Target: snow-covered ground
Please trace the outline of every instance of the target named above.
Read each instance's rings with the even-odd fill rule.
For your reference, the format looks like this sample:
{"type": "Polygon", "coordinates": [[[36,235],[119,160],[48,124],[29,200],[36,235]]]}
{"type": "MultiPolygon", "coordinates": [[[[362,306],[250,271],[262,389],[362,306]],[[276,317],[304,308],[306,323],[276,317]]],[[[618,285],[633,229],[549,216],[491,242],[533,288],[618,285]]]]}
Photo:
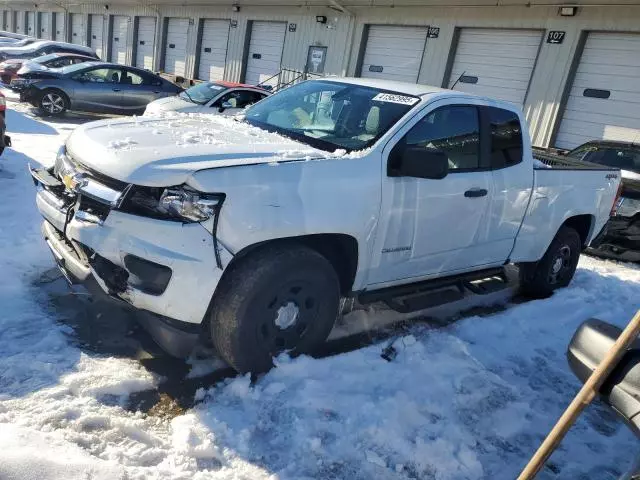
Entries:
{"type": "MultiPolygon", "coordinates": [[[[546,300],[514,304],[492,315],[470,317],[438,328],[416,326],[396,341],[399,354],[392,363],[380,359],[381,343],[324,359],[280,359],[276,368],[252,385],[247,377],[231,378],[196,392],[194,407],[176,415],[144,413],[126,408],[129,395],[156,388],[163,380],[132,357],[92,353],[83,347],[37,281],[54,265],[39,233],[40,220],[34,205],[34,192],[26,164],[52,164],[57,147],[76,124],[68,120],[42,121],[31,117],[19,106],[6,117],[14,145],[0,159],[0,308],[0,480],[148,479],[476,479],[513,479],[579,387],[567,366],[564,351],[578,323],[592,316],[623,325],[640,305],[640,268],[583,257],[573,285],[546,300]]],[[[588,409],[538,478],[545,479],[615,479],[635,456],[636,439],[610,412],[597,403],[588,409]]]]}

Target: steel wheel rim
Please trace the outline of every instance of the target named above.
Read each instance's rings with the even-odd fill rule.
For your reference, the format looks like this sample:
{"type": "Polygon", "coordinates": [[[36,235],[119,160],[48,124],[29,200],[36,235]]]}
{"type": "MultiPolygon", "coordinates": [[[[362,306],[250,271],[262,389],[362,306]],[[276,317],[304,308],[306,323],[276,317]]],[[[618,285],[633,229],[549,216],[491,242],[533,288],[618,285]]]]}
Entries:
{"type": "Polygon", "coordinates": [[[308,331],[313,321],[318,314],[320,303],[313,291],[313,283],[301,280],[295,280],[277,287],[272,293],[265,297],[265,301],[262,307],[263,314],[262,319],[257,325],[257,335],[259,342],[264,344],[271,355],[294,350],[308,331]],[[278,325],[278,320],[283,310],[288,307],[294,307],[296,311],[295,321],[278,325]]]}
{"type": "Polygon", "coordinates": [[[53,114],[62,112],[64,109],[64,99],[60,95],[52,93],[47,93],[43,98],[41,104],[43,108],[49,113],[53,114]]]}
{"type": "Polygon", "coordinates": [[[571,268],[571,248],[567,245],[563,245],[558,251],[558,252],[551,263],[548,279],[550,284],[556,284],[563,280],[565,276],[571,268]]]}

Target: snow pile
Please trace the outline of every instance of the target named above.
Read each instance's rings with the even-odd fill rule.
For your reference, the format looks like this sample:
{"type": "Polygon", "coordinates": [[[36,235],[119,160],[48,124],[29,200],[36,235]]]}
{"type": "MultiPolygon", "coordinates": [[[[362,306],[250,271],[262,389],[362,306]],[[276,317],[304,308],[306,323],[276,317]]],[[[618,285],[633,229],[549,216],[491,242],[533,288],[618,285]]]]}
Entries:
{"type": "Polygon", "coordinates": [[[110,149],[122,149],[129,148],[137,144],[137,142],[133,140],[129,137],[124,138],[126,139],[110,141],[107,147],[110,149]]]}
{"type": "MultiPolygon", "coordinates": [[[[6,200],[0,204],[0,303],[4,307],[0,316],[0,478],[9,480],[164,479],[274,480],[335,479],[513,479],[580,386],[567,367],[565,351],[574,329],[591,315],[623,325],[640,305],[640,269],[583,257],[573,284],[549,299],[514,305],[490,316],[467,318],[437,329],[417,326],[394,342],[399,354],[391,363],[379,358],[385,343],[319,360],[278,358],[278,367],[252,385],[248,377],[233,378],[196,393],[197,406],[172,418],[123,409],[131,393],[155,388],[160,381],[135,360],[88,353],[74,344],[73,331],[56,317],[36,283],[53,264],[39,232],[40,219],[34,204],[34,192],[26,167],[27,162],[52,164],[62,136],[74,126],[39,122],[10,111],[6,120],[15,145],[0,160],[3,171],[0,181],[6,200]]],[[[587,410],[538,479],[615,479],[635,454],[635,438],[610,412],[597,403],[587,410]]],[[[207,372],[206,355],[192,358],[193,372],[207,372]]],[[[233,120],[221,119],[208,124],[219,125],[233,120]]]]}

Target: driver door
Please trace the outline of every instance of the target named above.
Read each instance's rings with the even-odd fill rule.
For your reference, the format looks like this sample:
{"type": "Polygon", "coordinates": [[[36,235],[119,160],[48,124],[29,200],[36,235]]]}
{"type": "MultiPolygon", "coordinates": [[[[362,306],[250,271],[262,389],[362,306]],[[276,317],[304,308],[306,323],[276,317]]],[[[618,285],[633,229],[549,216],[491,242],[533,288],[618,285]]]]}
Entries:
{"type": "Polygon", "coordinates": [[[426,112],[418,114],[387,144],[383,152],[382,211],[374,248],[371,273],[367,282],[371,285],[391,284],[407,280],[416,281],[434,276],[464,271],[489,263],[482,226],[487,220],[493,188],[491,170],[482,164],[479,108],[468,101],[460,105],[447,99],[428,106],[426,112]],[[449,173],[442,179],[430,179],[407,176],[388,176],[388,160],[407,147],[443,152],[448,157],[449,173]]]}
{"type": "Polygon", "coordinates": [[[98,67],[85,70],[72,77],[74,93],[73,100],[75,108],[88,111],[99,112],[117,112],[122,102],[122,89],[120,85],[121,69],[113,68],[98,67]]]}

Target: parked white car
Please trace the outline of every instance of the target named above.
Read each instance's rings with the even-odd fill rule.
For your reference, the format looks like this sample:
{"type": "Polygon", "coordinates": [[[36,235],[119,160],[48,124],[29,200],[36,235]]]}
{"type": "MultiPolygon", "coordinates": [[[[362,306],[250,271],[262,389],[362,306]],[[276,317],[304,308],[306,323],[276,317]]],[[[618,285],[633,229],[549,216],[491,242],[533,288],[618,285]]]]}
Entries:
{"type": "Polygon", "coordinates": [[[210,335],[220,355],[239,372],[267,370],[278,352],[312,352],[322,345],[340,312],[341,297],[356,296],[363,302],[381,300],[400,311],[413,311],[460,298],[465,289],[484,294],[497,286],[505,264],[520,264],[522,290],[531,295],[547,295],[572,281],[580,253],[604,226],[612,210],[620,180],[619,170],[571,162],[536,168],[523,114],[512,104],[426,86],[368,79],[329,79],[304,82],[279,92],[248,109],[243,117],[199,116],[170,119],[113,119],[85,124],[71,134],[52,168],[31,171],[38,188],[36,202],[44,218],[43,234],[64,274],[71,280],[99,286],[101,292],[158,315],[146,323],[160,345],[174,354],[186,354],[202,331],[210,335]]]}
{"type": "Polygon", "coordinates": [[[258,87],[237,83],[218,81],[220,82],[203,82],[189,88],[178,95],[157,100],[148,104],[144,114],[148,116],[156,116],[170,112],[187,113],[198,113],[234,115],[246,107],[261,100],[270,94],[270,92],[258,87]]]}

